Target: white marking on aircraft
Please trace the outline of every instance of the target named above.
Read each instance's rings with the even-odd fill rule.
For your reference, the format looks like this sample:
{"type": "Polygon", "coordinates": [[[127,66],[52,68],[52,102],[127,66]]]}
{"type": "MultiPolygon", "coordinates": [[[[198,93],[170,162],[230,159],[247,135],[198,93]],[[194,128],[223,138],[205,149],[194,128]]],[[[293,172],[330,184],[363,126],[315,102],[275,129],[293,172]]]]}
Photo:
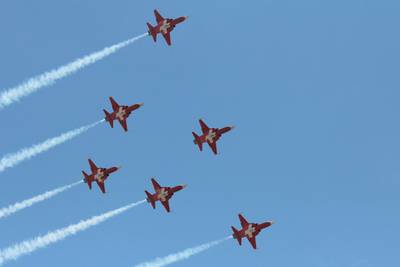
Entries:
{"type": "Polygon", "coordinates": [[[96,174],[94,175],[94,179],[100,182],[102,182],[105,175],[103,171],[100,169],[98,169],[96,174]]]}
{"type": "Polygon", "coordinates": [[[211,129],[210,129],[208,134],[206,135],[205,140],[208,141],[210,142],[208,143],[213,143],[216,137],[216,132],[215,132],[211,129]]]}
{"type": "Polygon", "coordinates": [[[122,107],[119,107],[119,109],[117,113],[116,114],[116,118],[121,121],[124,120],[124,117],[126,114],[125,108],[124,110],[122,107]]]}
{"type": "Polygon", "coordinates": [[[168,29],[171,27],[170,23],[167,22],[167,20],[164,20],[162,25],[160,27],[160,32],[163,32],[163,34],[167,34],[168,33],[168,29]]]}
{"type": "Polygon", "coordinates": [[[167,197],[168,197],[168,193],[163,187],[159,192],[157,197],[163,202],[165,202],[167,197]]]}
{"type": "Polygon", "coordinates": [[[250,238],[252,238],[255,231],[256,231],[252,224],[249,224],[249,225],[246,231],[245,230],[245,235],[249,237],[250,238]]]}

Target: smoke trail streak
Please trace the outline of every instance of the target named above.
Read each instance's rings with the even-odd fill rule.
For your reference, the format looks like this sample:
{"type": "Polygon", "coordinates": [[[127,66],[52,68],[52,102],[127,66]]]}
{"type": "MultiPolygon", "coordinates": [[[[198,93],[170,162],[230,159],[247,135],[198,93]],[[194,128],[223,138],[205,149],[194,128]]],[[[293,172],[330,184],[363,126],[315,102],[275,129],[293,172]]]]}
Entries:
{"type": "Polygon", "coordinates": [[[95,216],[89,219],[80,221],[79,223],[73,224],[38,237],[21,242],[7,248],[0,250],[0,265],[11,260],[16,260],[23,255],[31,253],[37,250],[37,249],[44,248],[56,242],[61,241],[70,236],[76,234],[89,228],[97,225],[136,206],[137,206],[146,202],[146,200],[143,200],[136,202],[114,210],[104,213],[101,215],[95,216]]]}
{"type": "Polygon", "coordinates": [[[232,236],[229,236],[229,237],[219,240],[200,245],[192,248],[189,248],[177,253],[171,254],[165,257],[160,258],[156,258],[155,260],[138,264],[134,267],[161,267],[166,266],[173,263],[187,259],[190,257],[200,253],[211,248],[224,242],[232,238],[232,236]]]}
{"type": "Polygon", "coordinates": [[[48,139],[41,143],[32,146],[28,148],[21,149],[20,151],[13,153],[7,154],[0,159],[0,172],[2,172],[8,168],[13,167],[23,161],[35,156],[48,150],[69,140],[85,132],[106,120],[103,119],[99,121],[89,125],[85,126],[79,128],[62,134],[56,137],[48,139]]]}
{"type": "Polygon", "coordinates": [[[23,201],[22,202],[18,202],[14,204],[4,208],[0,209],[0,219],[7,217],[21,210],[29,207],[35,204],[49,199],[65,191],[82,183],[83,182],[82,180],[65,186],[63,186],[55,189],[44,193],[23,201]]]}
{"type": "Polygon", "coordinates": [[[95,63],[100,60],[135,42],[136,41],[148,35],[148,33],[146,33],[127,40],[114,45],[110,46],[86,56],[77,59],[71,62],[56,69],[49,71],[37,76],[31,78],[15,87],[4,90],[0,95],[0,109],[1,109],[18,101],[23,97],[27,96],[43,87],[52,85],[56,81],[72,74],[85,67],[95,63]]]}

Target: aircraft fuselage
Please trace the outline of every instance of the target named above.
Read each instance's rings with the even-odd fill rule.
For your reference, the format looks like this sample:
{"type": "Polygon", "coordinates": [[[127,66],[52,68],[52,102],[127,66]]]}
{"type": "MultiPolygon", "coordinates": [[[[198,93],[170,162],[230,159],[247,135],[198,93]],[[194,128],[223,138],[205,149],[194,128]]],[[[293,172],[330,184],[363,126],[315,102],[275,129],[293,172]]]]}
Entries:
{"type": "Polygon", "coordinates": [[[170,198],[170,196],[169,191],[165,188],[161,188],[161,189],[157,191],[157,199],[158,199],[164,202],[165,201],[170,198]]]}
{"type": "Polygon", "coordinates": [[[94,180],[101,182],[105,181],[104,180],[104,178],[106,175],[104,171],[105,170],[100,169],[99,168],[94,176],[94,180]]]}
{"type": "Polygon", "coordinates": [[[125,108],[121,106],[120,106],[118,110],[115,115],[116,118],[121,121],[125,119],[127,117],[126,114],[127,116],[126,108],[125,108]]]}

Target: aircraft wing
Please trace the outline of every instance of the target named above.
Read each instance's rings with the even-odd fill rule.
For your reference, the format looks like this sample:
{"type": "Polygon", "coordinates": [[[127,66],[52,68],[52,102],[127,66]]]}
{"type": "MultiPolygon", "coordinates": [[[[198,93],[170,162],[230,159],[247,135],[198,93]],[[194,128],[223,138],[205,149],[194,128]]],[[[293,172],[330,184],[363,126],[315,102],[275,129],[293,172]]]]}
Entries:
{"type": "Polygon", "coordinates": [[[126,120],[119,120],[119,121],[121,125],[125,131],[128,131],[127,124],[126,120]]]}
{"type": "Polygon", "coordinates": [[[114,111],[118,111],[119,107],[119,104],[111,97],[109,98],[112,105],[112,107],[114,111]]]}
{"type": "Polygon", "coordinates": [[[245,218],[240,214],[239,213],[239,218],[241,225],[243,228],[247,226],[249,224],[245,218]]]}
{"type": "Polygon", "coordinates": [[[253,238],[248,238],[248,239],[250,243],[254,249],[257,249],[256,240],[255,236],[251,237],[253,238]]]}
{"type": "Polygon", "coordinates": [[[158,11],[159,10],[154,10],[154,12],[156,19],[157,23],[159,23],[165,20],[160,14],[158,11]]]}
{"type": "Polygon", "coordinates": [[[199,121],[203,134],[208,134],[209,130],[209,127],[203,122],[204,121],[200,119],[199,121]]]}
{"type": "Polygon", "coordinates": [[[207,141],[208,144],[212,150],[215,155],[218,153],[217,150],[217,143],[215,141],[211,143],[210,141],[207,141]]]}
{"type": "Polygon", "coordinates": [[[155,191],[156,189],[156,191],[160,189],[161,187],[158,183],[154,178],[151,179],[154,189],[155,191]]]}
{"type": "Polygon", "coordinates": [[[171,45],[171,41],[170,32],[166,32],[168,33],[162,33],[163,36],[165,40],[169,46],[171,45]]]}
{"type": "Polygon", "coordinates": [[[164,206],[167,211],[167,212],[171,212],[170,211],[169,201],[167,200],[165,201],[161,201],[162,205],[164,206]]]}
{"type": "Polygon", "coordinates": [[[97,181],[96,181],[99,187],[102,192],[102,193],[106,193],[105,188],[105,184],[101,182],[97,181]]]}
{"type": "Polygon", "coordinates": [[[96,172],[98,168],[95,164],[91,159],[88,159],[90,167],[92,174],[96,173],[96,172]]]}

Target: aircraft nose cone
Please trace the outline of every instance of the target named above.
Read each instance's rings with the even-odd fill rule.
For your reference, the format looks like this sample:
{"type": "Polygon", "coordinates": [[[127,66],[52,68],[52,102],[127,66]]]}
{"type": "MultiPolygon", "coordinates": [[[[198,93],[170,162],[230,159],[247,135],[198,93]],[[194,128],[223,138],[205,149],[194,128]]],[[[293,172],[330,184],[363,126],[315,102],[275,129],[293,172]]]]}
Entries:
{"type": "Polygon", "coordinates": [[[186,16],[184,17],[186,21],[189,17],[187,16],[186,16]]]}
{"type": "Polygon", "coordinates": [[[188,185],[184,184],[180,186],[182,186],[182,188],[186,188],[187,186],[188,185]]]}
{"type": "Polygon", "coordinates": [[[145,104],[143,102],[138,104],[139,106],[143,106],[145,104]]]}
{"type": "Polygon", "coordinates": [[[271,225],[275,223],[275,221],[270,221],[270,223],[271,225]]]}
{"type": "Polygon", "coordinates": [[[233,129],[237,126],[233,125],[229,127],[231,128],[232,129],[233,129]]]}

